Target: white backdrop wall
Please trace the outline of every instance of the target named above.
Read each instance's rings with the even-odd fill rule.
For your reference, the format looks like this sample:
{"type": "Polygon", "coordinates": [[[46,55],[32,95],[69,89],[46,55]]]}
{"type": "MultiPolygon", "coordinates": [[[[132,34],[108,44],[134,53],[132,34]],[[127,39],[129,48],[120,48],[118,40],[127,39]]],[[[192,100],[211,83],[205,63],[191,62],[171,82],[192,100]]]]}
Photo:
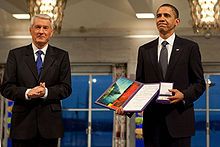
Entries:
{"type": "MultiPolygon", "coordinates": [[[[128,67],[128,75],[135,73],[137,56],[138,47],[141,45],[154,39],[155,38],[137,38],[115,37],[55,37],[51,40],[50,44],[64,49],[68,51],[70,56],[71,63],[127,63],[128,67]]],[[[203,62],[220,62],[220,37],[213,37],[209,39],[205,39],[204,37],[188,36],[187,38],[194,40],[199,43],[200,48],[203,62]]],[[[31,38],[0,38],[0,63],[5,63],[9,50],[13,48],[25,45],[31,43],[31,38]]]]}

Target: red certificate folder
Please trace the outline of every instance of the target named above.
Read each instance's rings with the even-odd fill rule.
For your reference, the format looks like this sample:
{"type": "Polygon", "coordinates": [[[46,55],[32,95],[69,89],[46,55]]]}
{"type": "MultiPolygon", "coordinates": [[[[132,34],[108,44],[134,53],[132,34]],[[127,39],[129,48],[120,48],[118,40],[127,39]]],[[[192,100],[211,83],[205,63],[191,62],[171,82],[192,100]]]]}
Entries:
{"type": "Polygon", "coordinates": [[[158,95],[159,88],[159,84],[145,84],[135,81],[129,79],[124,77],[121,77],[114,82],[110,85],[110,87],[94,102],[97,104],[110,109],[115,110],[120,107],[122,107],[124,111],[131,112],[136,112],[143,111],[146,106],[158,95]]]}

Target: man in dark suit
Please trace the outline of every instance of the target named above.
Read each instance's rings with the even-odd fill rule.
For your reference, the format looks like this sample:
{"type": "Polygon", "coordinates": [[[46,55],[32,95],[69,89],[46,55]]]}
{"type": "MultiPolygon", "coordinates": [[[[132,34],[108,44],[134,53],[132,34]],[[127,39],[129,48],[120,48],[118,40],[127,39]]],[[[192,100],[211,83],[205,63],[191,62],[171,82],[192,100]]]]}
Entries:
{"type": "Polygon", "coordinates": [[[60,101],[70,95],[72,90],[71,87],[71,73],[68,53],[65,51],[50,45],[48,43],[53,34],[53,21],[48,15],[40,14],[31,18],[31,24],[29,29],[32,37],[32,44],[14,49],[9,52],[2,85],[1,86],[1,93],[4,97],[14,101],[14,105],[12,110],[12,114],[10,136],[12,140],[13,147],[57,147],[58,142],[58,138],[62,137],[64,131],[62,122],[61,105],[60,101]],[[41,52],[38,56],[38,51],[41,52]],[[35,62],[37,62],[38,66],[35,62]]]}
{"type": "MultiPolygon", "coordinates": [[[[190,147],[191,141],[191,136],[195,133],[194,122],[194,113],[193,102],[197,100],[203,93],[205,89],[205,84],[201,62],[201,57],[198,44],[192,41],[178,37],[175,33],[175,28],[180,22],[178,10],[173,5],[167,4],[163,4],[158,8],[156,16],[156,23],[159,34],[159,38],[144,45],[139,48],[138,56],[138,60],[136,72],[136,80],[143,83],[149,83],[170,82],[174,84],[172,89],[168,90],[172,92],[172,96],[168,97],[170,104],[162,104],[154,101],[144,110],[143,119],[143,132],[145,147],[190,147]],[[166,56],[165,60],[160,59],[162,48],[166,48],[166,56]],[[165,68],[163,67],[165,62],[165,68]],[[162,45],[165,40],[166,42],[162,45]]],[[[123,110],[118,109],[116,113],[123,114],[123,110]]]]}

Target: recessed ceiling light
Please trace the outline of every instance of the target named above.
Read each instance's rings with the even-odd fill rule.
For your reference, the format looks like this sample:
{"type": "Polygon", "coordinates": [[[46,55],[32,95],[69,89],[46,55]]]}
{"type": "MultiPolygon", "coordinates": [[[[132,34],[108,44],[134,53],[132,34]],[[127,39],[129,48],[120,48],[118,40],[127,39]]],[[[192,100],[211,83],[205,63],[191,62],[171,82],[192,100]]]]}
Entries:
{"type": "Polygon", "coordinates": [[[128,35],[124,37],[128,38],[157,38],[159,36],[157,35],[128,35]]]}
{"type": "Polygon", "coordinates": [[[153,13],[136,13],[136,17],[140,19],[154,18],[155,18],[153,13]]]}
{"type": "Polygon", "coordinates": [[[13,17],[17,19],[30,19],[30,15],[28,14],[12,14],[13,17]]]}

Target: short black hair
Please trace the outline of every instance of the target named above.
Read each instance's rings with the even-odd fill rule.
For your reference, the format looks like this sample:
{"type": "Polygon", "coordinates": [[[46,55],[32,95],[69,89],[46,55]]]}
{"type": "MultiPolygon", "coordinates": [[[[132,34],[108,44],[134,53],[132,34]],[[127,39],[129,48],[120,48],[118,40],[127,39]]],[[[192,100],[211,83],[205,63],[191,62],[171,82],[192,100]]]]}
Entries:
{"type": "Polygon", "coordinates": [[[169,7],[175,12],[176,18],[179,18],[179,12],[177,8],[173,5],[166,3],[167,4],[163,4],[157,9],[157,13],[158,11],[161,7],[169,7]]]}

